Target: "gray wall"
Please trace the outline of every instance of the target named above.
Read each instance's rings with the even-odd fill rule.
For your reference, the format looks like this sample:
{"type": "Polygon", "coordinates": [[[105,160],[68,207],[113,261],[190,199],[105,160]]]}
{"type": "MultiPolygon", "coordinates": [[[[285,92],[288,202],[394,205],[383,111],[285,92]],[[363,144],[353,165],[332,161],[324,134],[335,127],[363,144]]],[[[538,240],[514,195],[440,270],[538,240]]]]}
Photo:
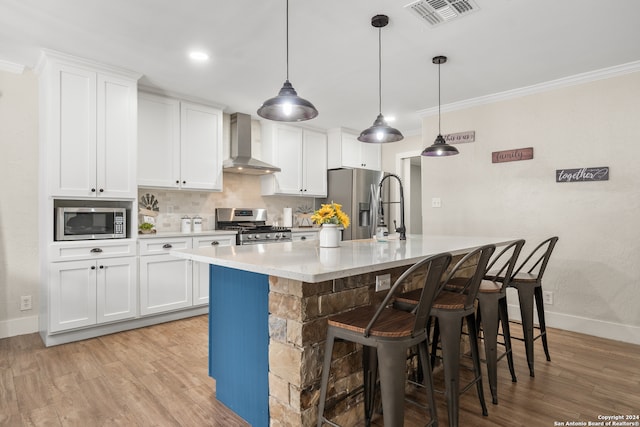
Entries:
{"type": "MultiPolygon", "coordinates": [[[[544,280],[544,289],[553,292],[554,303],[546,307],[547,321],[552,326],[640,344],[640,261],[640,169],[637,164],[640,154],[640,73],[636,72],[458,110],[442,115],[443,134],[476,130],[476,142],[457,145],[461,155],[444,158],[422,158],[423,234],[515,236],[527,239],[526,251],[535,243],[551,235],[558,235],[560,239],[544,280]],[[555,183],[555,169],[601,166],[610,167],[610,180],[601,182],[555,183]],[[526,147],[534,147],[534,160],[492,164],[491,152],[526,147]],[[431,208],[431,197],[441,197],[442,209],[431,208]]],[[[437,115],[424,118],[422,142],[413,137],[406,142],[383,146],[384,169],[392,170],[398,153],[420,150],[431,143],[437,133],[437,115]]],[[[509,293],[510,312],[518,318],[515,295],[509,293]]]]}

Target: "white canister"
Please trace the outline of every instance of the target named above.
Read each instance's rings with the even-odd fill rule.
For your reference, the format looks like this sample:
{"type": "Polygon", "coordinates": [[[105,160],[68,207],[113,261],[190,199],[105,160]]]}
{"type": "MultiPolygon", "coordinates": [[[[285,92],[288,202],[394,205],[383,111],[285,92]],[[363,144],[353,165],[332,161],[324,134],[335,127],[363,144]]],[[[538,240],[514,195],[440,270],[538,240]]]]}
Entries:
{"type": "Polygon", "coordinates": [[[193,231],[194,233],[201,232],[202,230],[202,217],[201,217],[197,215],[192,218],[193,231]]]}
{"type": "Polygon", "coordinates": [[[191,233],[191,218],[187,216],[183,216],[181,220],[181,232],[184,233],[191,233]]]}

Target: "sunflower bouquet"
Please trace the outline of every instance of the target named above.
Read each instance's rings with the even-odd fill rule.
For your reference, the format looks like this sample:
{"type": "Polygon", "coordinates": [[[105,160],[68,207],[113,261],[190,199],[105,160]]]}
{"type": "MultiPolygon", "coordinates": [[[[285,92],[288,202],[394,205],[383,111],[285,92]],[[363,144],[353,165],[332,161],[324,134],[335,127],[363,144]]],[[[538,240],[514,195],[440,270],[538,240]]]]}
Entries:
{"type": "Polygon", "coordinates": [[[320,209],[316,210],[310,219],[316,224],[333,224],[340,225],[346,229],[350,224],[350,220],[347,214],[342,211],[342,205],[332,201],[330,204],[322,204],[320,209]]]}

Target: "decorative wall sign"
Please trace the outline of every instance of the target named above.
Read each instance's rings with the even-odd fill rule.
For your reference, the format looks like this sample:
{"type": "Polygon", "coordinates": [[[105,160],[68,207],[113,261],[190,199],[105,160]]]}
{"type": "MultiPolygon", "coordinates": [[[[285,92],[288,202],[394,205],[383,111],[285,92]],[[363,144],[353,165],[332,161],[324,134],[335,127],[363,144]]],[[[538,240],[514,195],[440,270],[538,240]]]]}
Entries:
{"type": "Polygon", "coordinates": [[[475,131],[467,131],[463,132],[448,134],[444,135],[443,137],[448,144],[467,143],[475,141],[475,131]]]}
{"type": "Polygon", "coordinates": [[[588,168],[566,169],[556,170],[556,182],[567,182],[590,181],[604,181],[609,180],[609,167],[596,167],[592,168],[588,168]]]}
{"type": "Polygon", "coordinates": [[[532,146],[527,148],[516,149],[494,152],[492,152],[492,163],[496,163],[516,161],[527,160],[533,159],[533,150],[532,146]]]}

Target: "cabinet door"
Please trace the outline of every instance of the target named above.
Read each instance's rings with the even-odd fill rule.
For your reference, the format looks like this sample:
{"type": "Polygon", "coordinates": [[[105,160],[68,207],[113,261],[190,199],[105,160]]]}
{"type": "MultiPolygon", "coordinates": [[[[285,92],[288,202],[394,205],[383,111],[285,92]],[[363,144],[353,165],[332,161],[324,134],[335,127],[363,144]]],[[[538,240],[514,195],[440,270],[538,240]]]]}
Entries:
{"type": "Polygon", "coordinates": [[[74,261],[51,263],[49,270],[50,279],[49,300],[49,332],[55,332],[93,325],[96,323],[96,261],[92,260],[74,261]]]}
{"type": "Polygon", "coordinates": [[[96,171],[96,73],[88,70],[67,65],[53,64],[51,71],[51,103],[48,107],[51,118],[50,129],[51,146],[47,147],[48,157],[47,162],[50,168],[49,183],[51,196],[77,196],[84,197],[97,195],[96,171]]]}
{"type": "Polygon", "coordinates": [[[373,170],[381,170],[381,145],[373,143],[363,143],[358,141],[361,146],[361,157],[363,168],[373,170]]]}
{"type": "Polygon", "coordinates": [[[293,127],[282,125],[277,125],[275,131],[275,146],[276,154],[274,164],[281,168],[281,172],[277,172],[273,174],[276,181],[276,192],[279,194],[286,194],[297,195],[301,194],[303,190],[302,173],[303,169],[302,158],[302,128],[293,127]]]}
{"type": "Polygon", "coordinates": [[[96,261],[97,271],[97,323],[107,322],[132,318],[136,317],[137,311],[137,263],[135,257],[127,257],[125,258],[109,258],[96,261]]]}
{"type": "Polygon", "coordinates": [[[361,147],[362,143],[357,140],[357,136],[347,133],[342,133],[341,138],[342,162],[344,167],[363,168],[364,164],[361,158],[361,147]]]}
{"type": "MultiPolygon", "coordinates": [[[[199,262],[193,262],[193,305],[203,305],[209,303],[209,270],[210,264],[199,262]]],[[[199,248],[229,246],[235,246],[236,236],[234,233],[233,235],[225,235],[201,237],[193,238],[193,248],[199,248]]]]}
{"type": "Polygon", "coordinates": [[[180,153],[181,171],[180,184],[182,188],[214,190],[222,191],[222,111],[213,108],[181,101],[181,149],[180,153]]]}
{"type": "Polygon", "coordinates": [[[139,271],[140,280],[139,284],[140,294],[140,315],[146,315],[164,312],[192,306],[192,261],[177,258],[170,255],[148,255],[139,257],[139,271]]]}
{"type": "Polygon", "coordinates": [[[97,82],[97,137],[96,176],[98,197],[112,197],[135,198],[137,194],[136,169],[136,151],[137,86],[135,82],[98,73],[97,82]]]}
{"type": "Polygon", "coordinates": [[[314,197],[327,197],[327,137],[324,133],[308,130],[304,130],[303,135],[303,174],[304,174],[302,195],[314,197]]]}
{"type": "Polygon", "coordinates": [[[177,100],[144,93],[140,93],[138,99],[138,182],[139,186],[160,187],[171,187],[178,188],[180,181],[180,104],[177,100]]]}

